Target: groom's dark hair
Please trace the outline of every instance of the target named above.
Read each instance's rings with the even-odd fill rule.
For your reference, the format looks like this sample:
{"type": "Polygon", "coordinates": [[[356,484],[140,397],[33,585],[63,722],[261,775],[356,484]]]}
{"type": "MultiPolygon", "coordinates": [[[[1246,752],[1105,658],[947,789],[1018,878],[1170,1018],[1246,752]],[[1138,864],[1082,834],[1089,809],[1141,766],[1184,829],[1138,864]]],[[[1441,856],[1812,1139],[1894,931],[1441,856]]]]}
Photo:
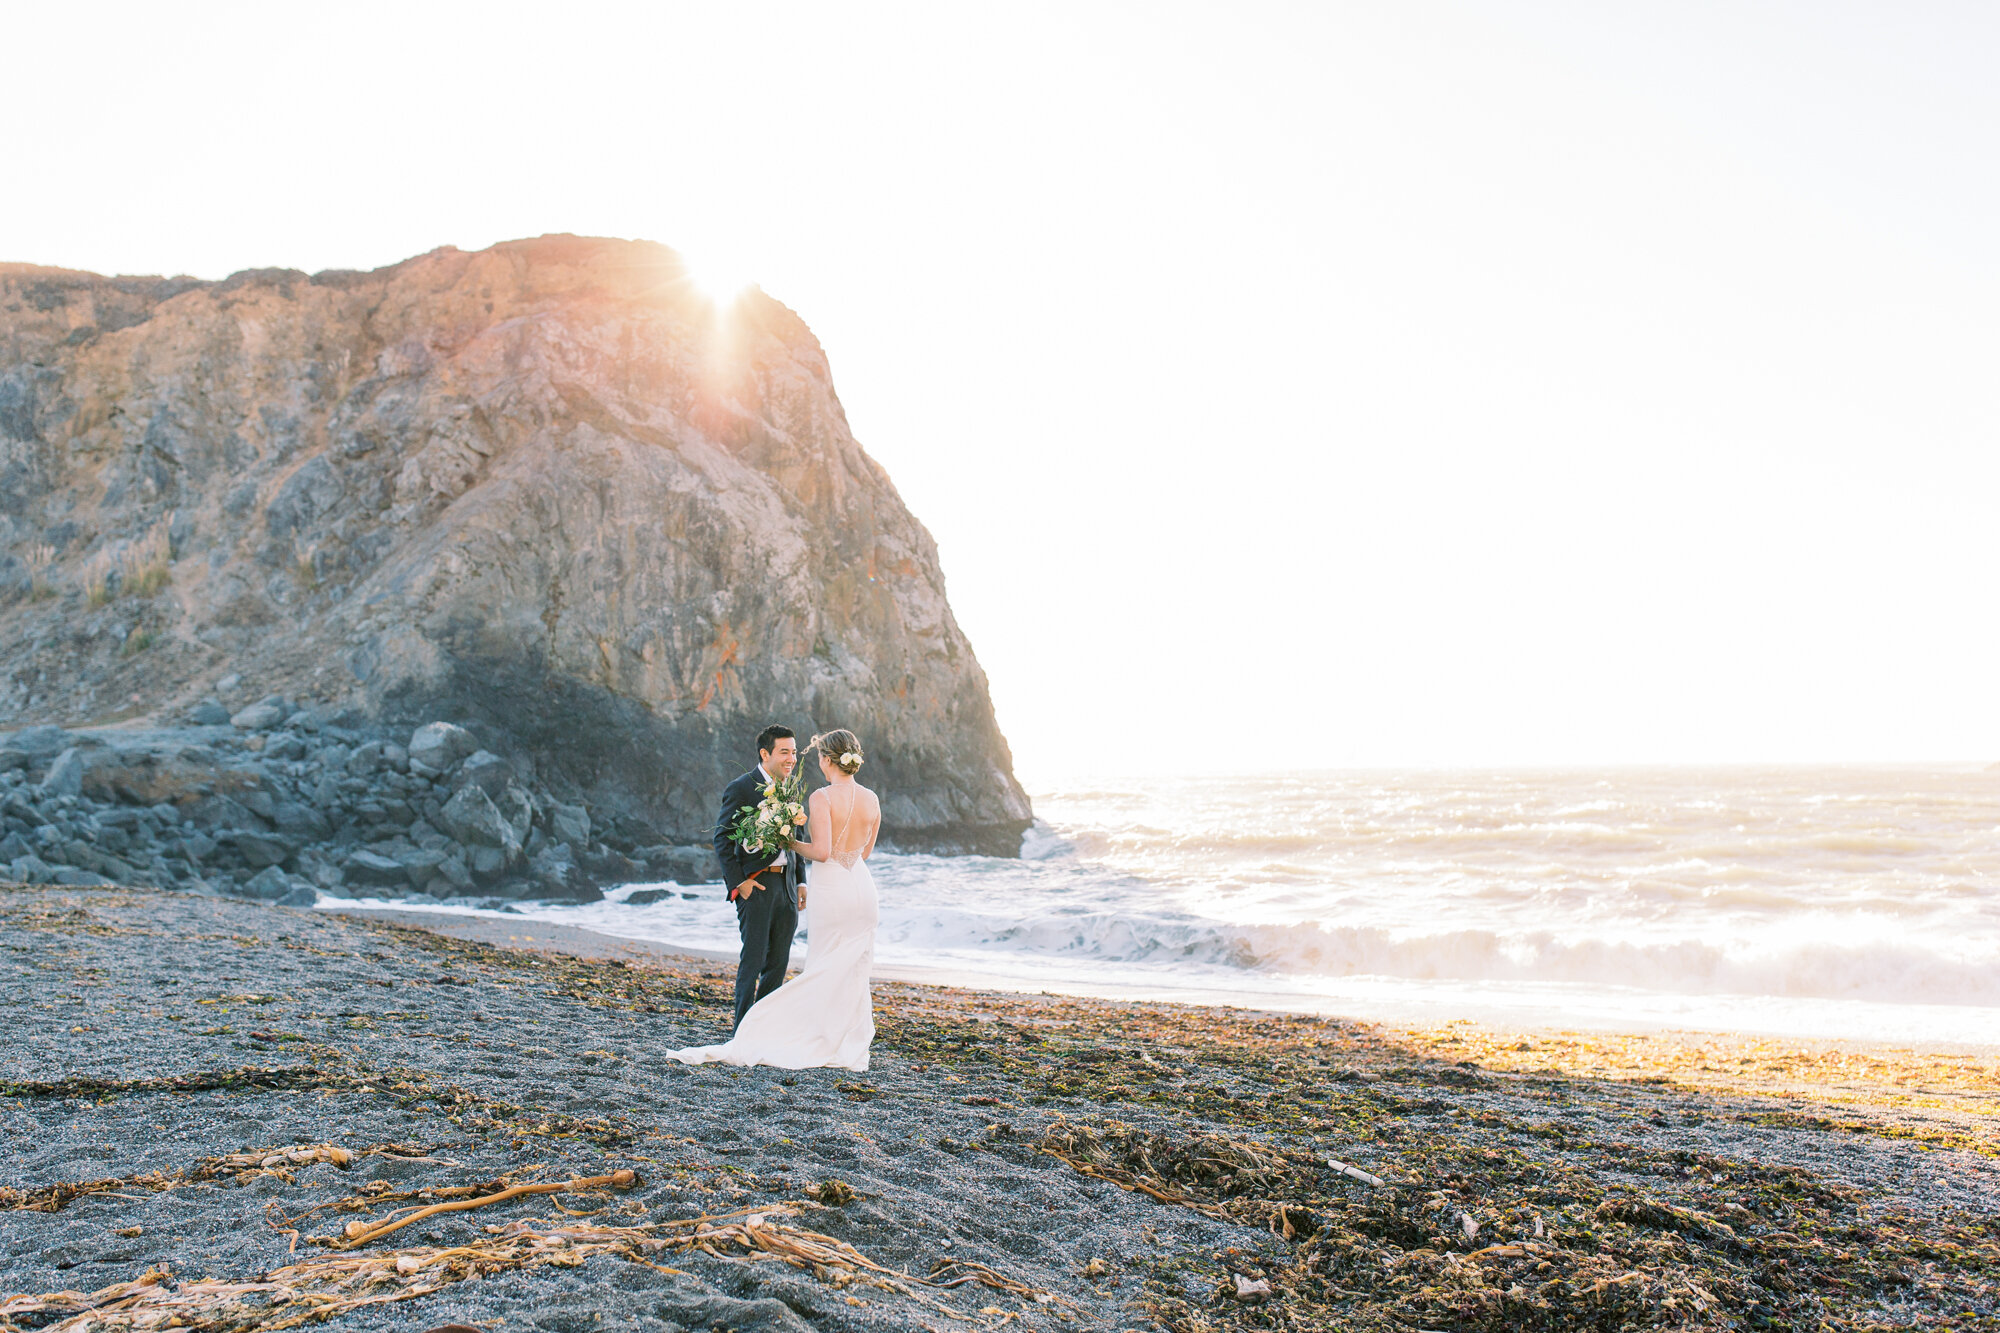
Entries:
{"type": "Polygon", "coordinates": [[[760,756],[775,749],[775,741],[782,738],[796,738],[795,732],[783,725],[773,724],[764,729],[757,738],[757,749],[760,756]]]}

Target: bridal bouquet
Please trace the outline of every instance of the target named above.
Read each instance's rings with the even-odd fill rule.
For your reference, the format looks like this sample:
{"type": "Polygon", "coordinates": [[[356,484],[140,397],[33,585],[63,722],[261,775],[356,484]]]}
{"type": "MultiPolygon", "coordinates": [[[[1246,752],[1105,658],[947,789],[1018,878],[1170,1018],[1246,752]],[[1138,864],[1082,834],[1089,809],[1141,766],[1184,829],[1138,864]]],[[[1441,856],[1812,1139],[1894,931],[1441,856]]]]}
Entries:
{"type": "Polygon", "coordinates": [[[795,775],[766,785],[759,803],[741,807],[736,818],[727,831],[729,837],[754,855],[776,855],[791,847],[797,829],[807,822],[803,780],[795,775]]]}

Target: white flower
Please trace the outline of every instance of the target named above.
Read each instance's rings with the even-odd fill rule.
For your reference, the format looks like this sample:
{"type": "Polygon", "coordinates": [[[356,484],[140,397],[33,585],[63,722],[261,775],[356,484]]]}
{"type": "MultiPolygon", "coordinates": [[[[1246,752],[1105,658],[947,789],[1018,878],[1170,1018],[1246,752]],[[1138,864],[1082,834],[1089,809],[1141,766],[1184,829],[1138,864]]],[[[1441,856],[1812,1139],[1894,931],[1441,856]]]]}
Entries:
{"type": "Polygon", "coordinates": [[[841,753],[839,760],[843,767],[856,767],[862,762],[862,754],[850,751],[841,753]]]}

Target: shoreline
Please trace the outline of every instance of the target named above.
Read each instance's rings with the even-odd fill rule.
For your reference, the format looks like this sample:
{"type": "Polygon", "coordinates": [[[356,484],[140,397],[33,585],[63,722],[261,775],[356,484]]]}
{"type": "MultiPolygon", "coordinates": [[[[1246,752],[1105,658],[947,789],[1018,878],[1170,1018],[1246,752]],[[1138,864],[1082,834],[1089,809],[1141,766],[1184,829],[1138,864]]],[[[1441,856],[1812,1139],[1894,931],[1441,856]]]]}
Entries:
{"type": "MultiPolygon", "coordinates": [[[[1479,1017],[1454,1016],[1430,1022],[1412,1021],[1407,1014],[1373,1017],[1356,1006],[1291,997],[1167,984],[1147,986],[1059,981],[1032,981],[999,973],[877,964],[870,975],[874,980],[1016,995],[1043,995],[1139,1004],[1172,1004],[1270,1014],[1288,1014],[1369,1023],[1389,1031],[1420,1033],[1439,1028],[1468,1028],[1496,1039],[1570,1038],[1585,1044],[1655,1039],[1686,1044],[1730,1041],[1762,1047],[1788,1047],[1821,1052],[1928,1054],[1974,1057],[2000,1065],[2000,1035],[1991,1043],[1922,1038],[1906,1041],[1797,1034],[1755,1029],[1620,1023],[1582,1019],[1568,1024],[1507,1022],[1485,1009],[1479,1017]]],[[[317,911],[394,921],[447,936],[498,945],[546,947],[579,958],[645,958],[735,963],[736,953],[622,936],[535,918],[433,911],[417,907],[368,907],[328,899],[317,911]]]]}
{"type": "Polygon", "coordinates": [[[727,1028],[732,961],[679,956],[584,931],[466,917],[411,922],[140,890],[0,885],[0,1010],[0,1314],[27,1329],[115,1298],[141,1311],[195,1310],[244,1331],[294,1321],[310,1301],[331,1330],[392,1330],[461,1322],[492,1329],[985,1330],[1515,1329],[2000,1327],[2000,1064],[1873,1054],[1840,1089],[1793,1051],[1742,1064],[1739,1049],[1594,1034],[1520,1048],[1466,1023],[1408,1030],[1297,1014],[878,982],[874,1055],[868,1072],[680,1067],[665,1054],[727,1028]],[[367,1228],[443,1201],[479,1206],[425,1217],[377,1240],[367,1228]]]}

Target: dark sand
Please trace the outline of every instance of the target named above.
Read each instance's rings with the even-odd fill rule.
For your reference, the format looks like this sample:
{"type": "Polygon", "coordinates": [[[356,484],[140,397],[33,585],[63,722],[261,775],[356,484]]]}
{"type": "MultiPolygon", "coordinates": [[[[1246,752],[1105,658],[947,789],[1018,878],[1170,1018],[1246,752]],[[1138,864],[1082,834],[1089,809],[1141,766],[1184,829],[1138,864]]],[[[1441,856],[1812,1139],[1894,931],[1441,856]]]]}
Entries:
{"type": "Polygon", "coordinates": [[[730,964],[540,923],[410,914],[425,927],[151,891],[0,887],[0,1328],[99,1327],[156,1327],[173,1311],[195,1327],[413,1329],[460,1321],[491,1329],[1293,1328],[1297,1329],[2000,1328],[2000,1068],[1990,1056],[1663,1034],[1506,1034],[1460,1025],[1415,1032],[1312,1017],[878,983],[876,1061],[868,1073],[680,1067],[663,1052],[724,1035],[730,964]],[[349,1250],[325,1243],[401,1209],[625,1169],[638,1179],[439,1214],[349,1250]],[[352,1163],[217,1164],[226,1153],[344,1148],[352,1163]]]}

